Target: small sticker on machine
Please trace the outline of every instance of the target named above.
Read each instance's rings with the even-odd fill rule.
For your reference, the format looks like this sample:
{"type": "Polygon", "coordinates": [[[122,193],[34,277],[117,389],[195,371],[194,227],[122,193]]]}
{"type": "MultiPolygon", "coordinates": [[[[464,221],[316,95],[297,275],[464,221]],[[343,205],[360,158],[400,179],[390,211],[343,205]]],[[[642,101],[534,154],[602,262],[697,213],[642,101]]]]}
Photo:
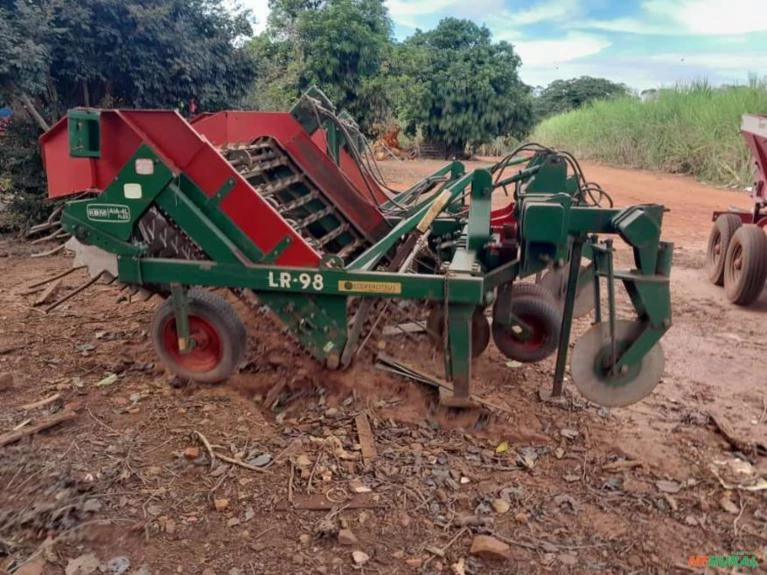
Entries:
{"type": "Polygon", "coordinates": [[[114,223],[130,222],[131,218],[130,208],[126,205],[112,204],[94,204],[87,205],[86,213],[87,219],[91,221],[114,223]]]}
{"type": "Polygon", "coordinates": [[[395,282],[376,282],[360,281],[338,280],[338,292],[373,293],[402,294],[402,284],[395,282]]]}

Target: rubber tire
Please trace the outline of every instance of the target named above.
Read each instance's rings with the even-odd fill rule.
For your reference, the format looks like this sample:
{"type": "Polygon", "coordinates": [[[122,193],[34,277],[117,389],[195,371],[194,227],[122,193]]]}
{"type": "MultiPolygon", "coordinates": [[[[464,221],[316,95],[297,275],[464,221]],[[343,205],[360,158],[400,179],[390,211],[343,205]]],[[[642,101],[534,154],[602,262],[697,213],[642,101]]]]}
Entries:
{"type": "Polygon", "coordinates": [[[176,375],[196,382],[208,384],[219,383],[229,378],[237,369],[245,354],[247,346],[247,334],[244,324],[233,307],[221,296],[199,288],[193,288],[188,291],[189,315],[203,318],[214,327],[221,342],[223,353],[221,359],[213,369],[205,372],[190,371],[178,364],[166,350],[164,344],[163,332],[166,321],[175,317],[171,298],[166,299],[156,310],[151,326],[151,335],[154,348],[163,363],[176,375]]]}
{"type": "Polygon", "coordinates": [[[529,348],[521,341],[517,342],[509,332],[509,328],[494,322],[492,328],[493,339],[497,347],[507,358],[524,363],[535,363],[548,357],[557,350],[561,331],[562,315],[556,304],[551,301],[550,297],[518,296],[512,299],[511,308],[512,314],[523,319],[527,317],[536,317],[544,327],[545,340],[538,348],[529,348]]]}
{"type": "Polygon", "coordinates": [[[762,228],[754,224],[742,225],[735,233],[729,244],[726,257],[724,278],[725,292],[729,300],[736,305],[747,306],[757,300],[763,291],[767,277],[767,235],[762,228]],[[734,266],[734,260],[737,251],[741,251],[742,267],[740,274],[736,277],[734,266]]]}
{"type": "MultiPolygon", "coordinates": [[[[477,345],[472,345],[472,358],[477,358],[485,351],[489,344],[491,335],[489,324],[482,308],[477,306],[474,311],[472,317],[472,344],[477,343],[477,345]]],[[[427,334],[435,347],[440,351],[443,347],[444,309],[443,305],[439,304],[433,307],[427,319],[427,334]]]]}
{"type": "Polygon", "coordinates": [[[705,263],[706,272],[710,282],[718,286],[724,285],[725,265],[725,261],[730,241],[735,233],[741,226],[742,222],[741,218],[734,214],[721,214],[716,220],[709,235],[705,263]],[[717,239],[723,247],[720,252],[720,256],[717,260],[714,250],[717,239]]]}
{"type": "Polygon", "coordinates": [[[556,296],[547,288],[539,284],[522,283],[518,282],[512,284],[511,288],[512,292],[512,298],[517,297],[535,297],[548,300],[554,307],[558,306],[558,302],[556,296]]]}

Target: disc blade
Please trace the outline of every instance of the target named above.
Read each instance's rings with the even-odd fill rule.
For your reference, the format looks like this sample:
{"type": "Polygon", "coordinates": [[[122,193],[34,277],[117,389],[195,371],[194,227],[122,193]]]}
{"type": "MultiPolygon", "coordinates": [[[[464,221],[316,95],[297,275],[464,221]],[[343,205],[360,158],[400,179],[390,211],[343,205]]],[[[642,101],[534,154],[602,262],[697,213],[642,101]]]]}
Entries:
{"type": "MultiPolygon", "coordinates": [[[[565,300],[568,270],[564,268],[557,270],[550,270],[546,272],[538,283],[550,291],[554,295],[558,302],[562,310],[564,306],[565,300]]],[[[593,278],[592,280],[584,283],[580,282],[577,287],[573,314],[574,318],[580,318],[590,313],[594,308],[593,278]]],[[[581,273],[585,270],[587,266],[581,266],[581,273]]]]}
{"type": "MultiPolygon", "coordinates": [[[[663,350],[660,343],[656,344],[642,360],[640,366],[621,382],[612,384],[596,367],[597,356],[610,345],[610,332],[609,323],[603,322],[595,325],[577,340],[571,358],[571,374],[575,385],[584,397],[597,404],[606,407],[621,407],[636,403],[652,393],[662,377],[665,363],[663,350]]],[[[627,320],[617,320],[615,324],[615,336],[619,349],[621,342],[628,342],[635,329],[635,322],[627,320]]]]}

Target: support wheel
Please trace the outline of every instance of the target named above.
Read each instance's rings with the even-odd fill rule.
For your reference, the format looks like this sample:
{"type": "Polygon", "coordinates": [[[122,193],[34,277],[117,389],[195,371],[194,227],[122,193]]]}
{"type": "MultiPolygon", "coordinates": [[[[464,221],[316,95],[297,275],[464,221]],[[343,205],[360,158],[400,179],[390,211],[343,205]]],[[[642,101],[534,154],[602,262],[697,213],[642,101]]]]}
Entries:
{"type": "MultiPolygon", "coordinates": [[[[522,295],[516,293],[509,304],[511,314],[530,327],[532,332],[530,338],[525,340],[510,327],[494,321],[492,328],[492,336],[497,347],[507,358],[524,363],[531,363],[540,361],[551,355],[557,348],[561,329],[562,315],[554,302],[548,296],[522,295]]],[[[495,305],[503,305],[500,298],[495,305]]],[[[516,285],[512,291],[518,290],[516,285]]]]}
{"type": "MultiPolygon", "coordinates": [[[[610,375],[607,365],[612,352],[611,347],[609,322],[603,322],[595,325],[579,338],[574,347],[571,359],[571,372],[574,384],[585,398],[598,405],[606,407],[622,407],[638,402],[650,394],[658,384],[663,374],[665,362],[663,350],[660,343],[656,343],[637,365],[630,366],[621,374],[610,375]]],[[[619,355],[627,348],[636,332],[636,323],[628,320],[616,320],[615,327],[616,350],[619,355]]]]}
{"type": "Polygon", "coordinates": [[[189,353],[181,353],[178,344],[178,336],[172,301],[169,297],[157,308],[152,322],[151,331],[153,344],[163,363],[174,373],[182,377],[201,383],[217,383],[225,380],[233,374],[242,360],[246,349],[247,337],[244,325],[231,305],[218,295],[199,289],[191,289],[188,293],[188,307],[190,335],[195,345],[189,353]]]}
{"type": "MultiPolygon", "coordinates": [[[[471,344],[472,350],[472,357],[477,358],[484,352],[489,344],[490,338],[490,327],[489,322],[481,307],[476,307],[472,317],[472,340],[471,344]]],[[[444,305],[438,305],[432,308],[427,320],[427,332],[432,342],[438,350],[442,350],[444,345],[444,305]]]]}
{"type": "Polygon", "coordinates": [[[740,227],[733,236],[727,249],[724,267],[724,279],[725,293],[730,301],[738,305],[749,305],[757,299],[764,288],[767,277],[767,235],[758,225],[748,224],[740,227]]]}
{"type": "Polygon", "coordinates": [[[705,267],[709,280],[715,285],[721,286],[724,284],[725,266],[725,259],[729,244],[736,231],[741,227],[742,223],[741,218],[734,214],[723,214],[718,216],[712,228],[709,236],[705,263],[705,267]]]}

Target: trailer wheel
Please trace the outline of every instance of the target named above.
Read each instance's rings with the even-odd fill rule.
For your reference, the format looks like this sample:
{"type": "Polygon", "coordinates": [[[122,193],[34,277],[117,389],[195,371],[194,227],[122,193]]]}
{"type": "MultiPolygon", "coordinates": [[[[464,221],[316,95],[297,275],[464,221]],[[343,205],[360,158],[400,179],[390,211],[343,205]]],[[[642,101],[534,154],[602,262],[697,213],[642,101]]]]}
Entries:
{"type": "Polygon", "coordinates": [[[740,305],[749,305],[757,299],[764,288],[767,277],[767,236],[762,228],[754,224],[747,224],[739,228],[730,242],[726,255],[724,281],[726,295],[731,302],[740,305]]]}
{"type": "Polygon", "coordinates": [[[194,341],[194,348],[188,353],[184,354],[179,351],[175,317],[171,298],[166,299],[156,310],[151,327],[153,345],[164,364],[174,373],[182,377],[201,383],[217,383],[225,380],[233,374],[242,360],[246,349],[247,335],[244,325],[231,305],[218,295],[201,289],[191,289],[188,293],[188,311],[191,337],[194,341]]]}
{"type": "Polygon", "coordinates": [[[742,223],[741,218],[734,214],[723,214],[718,216],[712,228],[709,236],[705,264],[706,269],[709,280],[715,285],[721,286],[724,284],[725,266],[725,260],[729,244],[734,234],[741,227],[742,223]]]}
{"type": "Polygon", "coordinates": [[[538,297],[530,295],[517,296],[511,299],[511,313],[529,326],[532,331],[532,337],[525,341],[508,326],[504,326],[499,323],[494,322],[492,328],[492,336],[497,347],[507,358],[524,363],[531,363],[540,361],[551,355],[557,348],[559,341],[562,319],[562,314],[549,297],[538,297]]]}

